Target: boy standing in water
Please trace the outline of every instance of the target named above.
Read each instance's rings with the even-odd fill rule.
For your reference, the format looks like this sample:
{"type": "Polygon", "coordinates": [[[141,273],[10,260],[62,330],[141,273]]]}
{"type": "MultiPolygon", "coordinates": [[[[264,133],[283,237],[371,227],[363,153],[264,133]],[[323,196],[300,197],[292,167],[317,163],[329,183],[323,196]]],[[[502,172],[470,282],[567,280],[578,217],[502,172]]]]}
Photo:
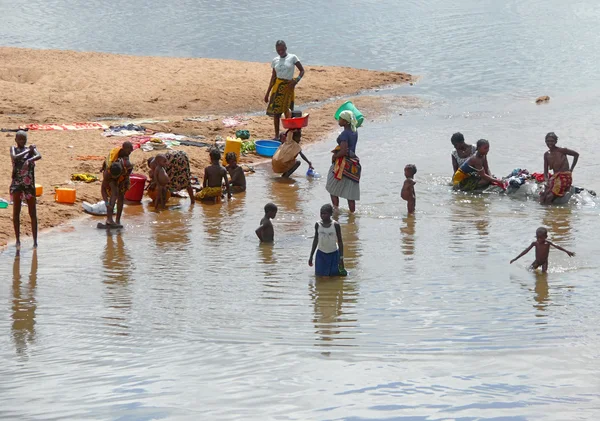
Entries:
{"type": "Polygon", "coordinates": [[[313,267],[313,256],[316,252],[315,272],[316,276],[333,276],[348,275],[344,268],[343,247],[343,243],[340,224],[336,221],[332,220],[333,208],[332,204],[326,204],[321,207],[320,214],[321,220],[315,224],[315,234],[309,259],[309,266],[313,267]]]}
{"type": "Polygon", "coordinates": [[[169,198],[168,191],[168,187],[170,179],[165,169],[167,163],[167,159],[165,155],[159,154],[152,160],[152,164],[150,172],[150,176],[151,182],[148,188],[149,195],[152,199],[156,210],[166,209],[166,204],[169,198]]]}
{"type": "Polygon", "coordinates": [[[213,199],[217,202],[221,200],[222,194],[222,185],[225,185],[227,192],[228,198],[231,198],[230,185],[227,176],[227,170],[220,164],[221,154],[217,148],[211,148],[210,153],[211,165],[205,168],[204,174],[203,187],[201,191],[195,197],[200,200],[213,199]]]}
{"type": "Polygon", "coordinates": [[[275,218],[277,213],[278,209],[276,205],[272,203],[267,203],[264,208],[265,214],[261,221],[261,225],[255,231],[256,234],[260,241],[266,243],[272,243],[274,240],[274,229],[271,220],[275,218]]]}
{"type": "Polygon", "coordinates": [[[559,137],[553,132],[546,134],[545,142],[549,149],[544,155],[544,177],[546,184],[545,190],[540,195],[540,204],[551,204],[557,197],[562,197],[571,190],[572,182],[572,173],[578,161],[579,153],[573,150],[556,146],[559,137]],[[569,165],[567,156],[573,156],[573,163],[569,165]],[[549,177],[549,169],[553,170],[554,174],[549,177]]]}
{"type": "Polygon", "coordinates": [[[414,176],[418,170],[414,164],[409,164],[405,166],[404,173],[406,178],[401,192],[401,196],[407,203],[408,214],[414,214],[416,205],[416,199],[414,187],[415,183],[414,176]]]}
{"type": "Polygon", "coordinates": [[[547,228],[541,227],[536,230],[536,241],[532,242],[530,246],[526,249],[517,257],[510,261],[511,264],[529,252],[534,246],[536,250],[536,260],[531,264],[530,269],[534,270],[541,266],[543,274],[547,272],[549,252],[551,246],[566,253],[571,257],[575,256],[575,253],[568,251],[561,247],[554,244],[547,240],[547,228]]]}

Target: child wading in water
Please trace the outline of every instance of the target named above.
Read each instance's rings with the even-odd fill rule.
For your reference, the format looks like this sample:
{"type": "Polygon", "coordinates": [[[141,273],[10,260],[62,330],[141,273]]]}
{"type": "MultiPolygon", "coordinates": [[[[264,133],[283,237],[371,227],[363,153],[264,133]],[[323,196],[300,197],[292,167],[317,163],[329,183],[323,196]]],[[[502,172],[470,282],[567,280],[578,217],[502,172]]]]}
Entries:
{"type": "Polygon", "coordinates": [[[35,161],[42,159],[34,144],[26,148],[27,138],[27,133],[23,131],[17,131],[15,138],[16,146],[11,146],[10,153],[13,168],[12,173],[12,181],[10,187],[10,194],[12,195],[13,207],[13,220],[17,250],[20,250],[20,213],[22,205],[22,199],[26,200],[31,221],[34,244],[34,248],[37,248],[37,242],[38,226],[36,204],[35,173],[35,161]]]}
{"type": "Polygon", "coordinates": [[[401,192],[401,196],[407,203],[408,214],[414,214],[416,205],[416,199],[415,192],[414,188],[415,182],[413,178],[417,171],[416,165],[410,164],[405,166],[404,173],[406,178],[401,192]]]}
{"type": "Polygon", "coordinates": [[[256,229],[255,232],[260,241],[266,243],[272,243],[274,240],[274,229],[271,220],[275,218],[277,213],[278,209],[276,205],[272,203],[267,203],[264,208],[265,214],[263,218],[261,219],[259,228],[256,229]]]}
{"type": "Polygon", "coordinates": [[[316,250],[315,274],[318,276],[333,276],[346,275],[347,273],[344,268],[343,253],[343,243],[340,224],[336,221],[332,220],[333,208],[332,204],[326,204],[321,207],[320,214],[322,220],[315,224],[315,234],[309,260],[309,266],[313,267],[313,256],[316,250]]]}
{"type": "Polygon", "coordinates": [[[156,210],[166,209],[166,204],[170,197],[168,186],[170,182],[170,179],[165,169],[167,163],[167,159],[165,155],[159,154],[151,161],[150,168],[150,177],[151,181],[147,192],[152,199],[156,210]]]}
{"type": "Polygon", "coordinates": [[[204,174],[203,187],[201,191],[196,195],[196,199],[200,200],[213,199],[215,203],[220,202],[222,195],[223,195],[222,186],[225,185],[228,197],[229,199],[232,196],[226,170],[220,163],[221,158],[221,154],[219,150],[213,147],[209,152],[211,161],[211,165],[205,168],[204,174]]]}
{"type": "Polygon", "coordinates": [[[556,146],[558,138],[554,132],[551,132],[546,135],[545,142],[549,149],[544,155],[544,178],[547,186],[540,196],[540,204],[551,204],[557,197],[562,197],[570,191],[572,183],[572,173],[578,161],[579,153],[573,150],[556,146]],[[573,163],[569,165],[567,156],[573,156],[573,163]],[[554,174],[549,177],[549,169],[553,170],[554,174]]]}
{"type": "Polygon", "coordinates": [[[228,152],[226,156],[227,167],[226,168],[229,174],[230,178],[231,190],[234,192],[244,192],[246,189],[246,180],[244,170],[237,163],[237,157],[235,152],[228,152]]]}
{"type": "Polygon", "coordinates": [[[534,246],[536,250],[536,260],[531,264],[530,269],[534,270],[541,266],[544,273],[547,272],[549,252],[551,246],[566,253],[571,257],[575,256],[575,253],[569,251],[548,241],[547,238],[548,236],[546,228],[541,227],[536,230],[536,236],[537,240],[531,243],[531,245],[509,263],[511,264],[529,252],[534,246]]]}

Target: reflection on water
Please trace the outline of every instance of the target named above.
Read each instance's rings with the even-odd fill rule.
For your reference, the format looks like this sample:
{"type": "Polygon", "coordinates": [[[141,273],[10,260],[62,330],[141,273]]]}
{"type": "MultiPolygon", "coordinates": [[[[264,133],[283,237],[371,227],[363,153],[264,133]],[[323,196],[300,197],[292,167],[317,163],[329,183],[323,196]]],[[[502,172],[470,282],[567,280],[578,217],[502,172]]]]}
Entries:
{"type": "Polygon", "coordinates": [[[33,251],[28,281],[25,285],[22,285],[21,272],[21,262],[22,258],[17,254],[14,259],[13,266],[12,289],[12,333],[17,355],[22,356],[26,356],[29,345],[35,341],[35,324],[37,303],[36,300],[36,294],[38,263],[37,252],[35,248],[33,251]]]}
{"type": "Polygon", "coordinates": [[[122,233],[106,230],[106,244],[102,258],[103,269],[105,277],[103,283],[105,286],[105,298],[107,307],[113,310],[109,315],[103,317],[106,321],[107,326],[114,329],[115,334],[120,335],[128,335],[127,329],[129,328],[128,321],[131,310],[133,300],[131,288],[131,272],[136,269],[132,265],[132,261],[126,249],[122,233]]]}
{"type": "Polygon", "coordinates": [[[415,250],[415,233],[416,219],[414,215],[410,215],[402,219],[404,225],[400,229],[402,236],[402,252],[406,257],[406,261],[412,260],[415,250]]]}
{"type": "Polygon", "coordinates": [[[489,249],[489,236],[490,214],[488,208],[489,200],[493,200],[482,195],[471,195],[460,193],[452,193],[452,198],[450,202],[451,217],[450,234],[453,239],[452,243],[450,247],[456,252],[485,254],[489,249]]]}
{"type": "MultiPolygon", "coordinates": [[[[316,338],[316,346],[331,346],[333,341],[337,340],[342,341],[350,341],[359,333],[356,329],[358,322],[354,308],[358,300],[358,292],[355,288],[355,283],[340,277],[317,277],[314,283],[309,284],[309,291],[313,306],[314,315],[313,322],[315,326],[316,338]]],[[[351,342],[343,344],[346,346],[351,346],[351,342]]]]}
{"type": "Polygon", "coordinates": [[[549,240],[555,242],[559,245],[563,246],[568,249],[572,239],[573,231],[571,226],[572,212],[572,208],[569,206],[546,206],[544,210],[544,214],[542,222],[542,225],[548,229],[548,236],[549,240]]]}
{"type": "Polygon", "coordinates": [[[547,308],[550,302],[549,295],[548,274],[539,272],[535,274],[536,278],[534,291],[535,293],[534,298],[535,302],[534,307],[539,311],[536,313],[536,317],[546,317],[547,308]]]}

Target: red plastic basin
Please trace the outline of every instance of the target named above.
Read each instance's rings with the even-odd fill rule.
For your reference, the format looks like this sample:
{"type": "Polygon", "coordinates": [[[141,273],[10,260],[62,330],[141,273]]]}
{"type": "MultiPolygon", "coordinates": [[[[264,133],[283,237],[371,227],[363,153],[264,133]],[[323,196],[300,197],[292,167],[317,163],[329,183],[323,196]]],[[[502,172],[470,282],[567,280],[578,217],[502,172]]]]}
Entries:
{"type": "Polygon", "coordinates": [[[309,114],[305,115],[301,117],[289,118],[283,118],[281,119],[283,127],[287,129],[299,129],[307,126],[308,124],[309,114]]]}

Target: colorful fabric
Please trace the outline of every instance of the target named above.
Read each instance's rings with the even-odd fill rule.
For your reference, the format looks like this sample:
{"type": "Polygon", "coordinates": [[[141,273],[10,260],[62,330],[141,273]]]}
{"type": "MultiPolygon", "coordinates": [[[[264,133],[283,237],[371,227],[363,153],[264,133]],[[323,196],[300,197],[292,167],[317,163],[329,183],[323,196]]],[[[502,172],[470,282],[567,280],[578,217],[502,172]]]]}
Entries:
{"type": "Polygon", "coordinates": [[[344,176],[353,181],[358,183],[360,179],[362,167],[358,158],[343,157],[339,158],[335,161],[333,170],[334,176],[337,180],[341,180],[343,176],[344,176]]]}
{"type": "Polygon", "coordinates": [[[327,178],[326,187],[327,192],[331,195],[336,197],[340,197],[349,200],[360,200],[360,183],[355,182],[351,180],[347,177],[344,177],[340,180],[336,179],[334,175],[334,169],[335,165],[333,163],[329,170],[327,178]]]}
{"type": "Polygon", "coordinates": [[[340,113],[339,118],[344,120],[350,123],[350,127],[352,132],[356,132],[358,123],[355,116],[353,112],[349,110],[345,110],[340,113]]]}
{"type": "Polygon", "coordinates": [[[472,191],[478,188],[480,179],[477,175],[467,173],[460,168],[456,172],[453,177],[453,185],[463,191],[472,191]]]}
{"type": "MultiPolygon", "coordinates": [[[[117,182],[119,185],[126,181],[129,183],[129,173],[127,168],[128,160],[125,158],[120,158],[119,153],[122,148],[118,147],[112,149],[106,158],[105,163],[104,170],[110,170],[111,165],[118,160],[120,160],[123,169],[121,175],[118,177],[117,182]]],[[[126,189],[129,190],[129,184],[126,189]]]]}
{"type": "Polygon", "coordinates": [[[165,170],[170,179],[169,189],[173,191],[178,191],[189,188],[191,181],[191,173],[188,155],[183,151],[167,152],[165,156],[167,160],[167,164],[165,166],[165,170]]]}
{"type": "Polygon", "coordinates": [[[572,185],[572,176],[571,172],[558,172],[553,174],[550,178],[548,183],[548,187],[553,194],[557,197],[562,197],[569,192],[572,185]]]}
{"type": "Polygon", "coordinates": [[[289,86],[292,80],[286,80],[277,78],[271,91],[271,95],[266,114],[272,117],[276,115],[280,115],[285,113],[289,110],[293,110],[295,98],[295,93],[293,88],[289,89],[289,86]]]}
{"type": "Polygon", "coordinates": [[[331,253],[325,253],[317,249],[315,260],[315,276],[340,276],[339,265],[339,259],[340,255],[339,250],[337,250],[331,253]]]}
{"type": "Polygon", "coordinates": [[[90,183],[93,182],[98,181],[98,177],[92,174],[86,173],[78,173],[76,174],[72,174],[71,176],[71,180],[74,181],[82,181],[86,183],[90,183]]]}
{"type": "Polygon", "coordinates": [[[42,131],[73,131],[84,130],[105,129],[108,127],[104,124],[96,122],[79,123],[59,125],[57,124],[31,124],[19,127],[19,129],[25,129],[33,131],[37,130],[42,131]]]}
{"type": "MultiPolygon", "coordinates": [[[[117,183],[117,186],[119,195],[123,195],[129,190],[130,186],[130,181],[129,176],[126,176],[126,179],[122,181],[117,183]]],[[[106,187],[106,192],[109,198],[111,197],[112,191],[110,184],[106,187]]]]}
{"type": "Polygon", "coordinates": [[[222,188],[220,187],[204,187],[201,191],[197,193],[195,197],[200,200],[211,198],[220,198],[222,195],[222,188]]]}
{"type": "Polygon", "coordinates": [[[28,161],[26,157],[13,162],[12,181],[10,187],[10,194],[22,193],[27,200],[36,197],[35,186],[35,163],[32,161],[28,161]]]}

